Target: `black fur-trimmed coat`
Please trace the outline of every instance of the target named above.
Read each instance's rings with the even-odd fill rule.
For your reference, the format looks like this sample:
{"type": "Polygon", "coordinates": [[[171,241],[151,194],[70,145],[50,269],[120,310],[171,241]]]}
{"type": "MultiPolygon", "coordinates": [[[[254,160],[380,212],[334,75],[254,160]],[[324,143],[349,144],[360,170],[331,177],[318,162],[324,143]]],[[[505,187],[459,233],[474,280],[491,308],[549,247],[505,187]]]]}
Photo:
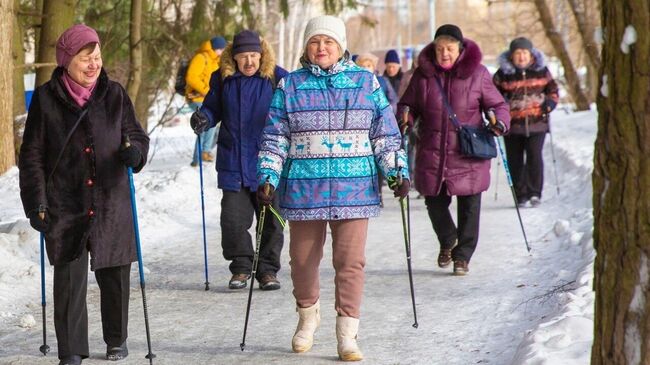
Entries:
{"type": "Polygon", "coordinates": [[[127,169],[119,158],[118,153],[124,135],[128,135],[131,144],[139,150],[142,156],[142,163],[133,170],[138,172],[145,164],[150,140],[137,121],[131,101],[123,87],[117,83],[109,80],[103,69],[90,99],[82,109],[72,100],[61,80],[63,68],[59,67],[53,73],[51,80],[36,89],[29,109],[19,161],[19,180],[22,203],[26,214],[39,209],[40,204],[48,208],[49,228],[45,234],[48,257],[52,265],[60,265],[76,259],[86,246],[91,254],[91,270],[128,264],[137,259],[127,169]],[[66,138],[81,114],[87,109],[69,141],[65,143],[66,138]],[[54,170],[55,163],[62,150],[60,161],[54,170]]]}

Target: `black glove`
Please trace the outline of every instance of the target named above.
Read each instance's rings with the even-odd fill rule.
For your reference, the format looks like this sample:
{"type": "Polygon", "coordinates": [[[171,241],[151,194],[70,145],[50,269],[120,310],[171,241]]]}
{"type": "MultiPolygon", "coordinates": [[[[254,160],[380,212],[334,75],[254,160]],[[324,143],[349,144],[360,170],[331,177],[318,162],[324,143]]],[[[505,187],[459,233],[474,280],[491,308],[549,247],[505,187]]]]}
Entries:
{"type": "Polygon", "coordinates": [[[268,206],[272,205],[273,201],[274,193],[275,189],[272,185],[268,184],[268,189],[268,193],[264,191],[266,189],[267,185],[265,184],[264,184],[257,187],[257,197],[258,205],[263,206],[268,206]]]}
{"type": "Polygon", "coordinates": [[[200,134],[206,130],[209,122],[207,116],[199,110],[198,110],[193,113],[191,117],[190,122],[191,127],[195,133],[195,134],[199,135],[200,134]]]}
{"type": "Polygon", "coordinates": [[[118,152],[120,160],[128,167],[134,168],[140,165],[142,161],[142,156],[139,150],[134,145],[130,145],[127,147],[122,146],[118,152]]]}
{"type": "Polygon", "coordinates": [[[487,127],[496,137],[500,136],[504,134],[506,130],[506,126],[505,125],[502,121],[496,120],[495,124],[488,123],[487,127]]]}
{"type": "Polygon", "coordinates": [[[39,211],[35,209],[31,211],[28,215],[30,221],[30,225],[36,230],[43,233],[47,232],[49,228],[49,220],[47,212],[42,212],[44,216],[42,220],[39,215],[39,211]]]}
{"type": "Polygon", "coordinates": [[[407,196],[410,190],[410,183],[409,179],[401,179],[401,183],[396,177],[390,176],[387,179],[389,188],[394,192],[394,197],[404,198],[407,196]]]}
{"type": "Polygon", "coordinates": [[[545,101],[540,105],[542,112],[542,113],[546,114],[549,113],[555,109],[557,105],[557,103],[553,100],[549,98],[545,98],[545,101]]]}

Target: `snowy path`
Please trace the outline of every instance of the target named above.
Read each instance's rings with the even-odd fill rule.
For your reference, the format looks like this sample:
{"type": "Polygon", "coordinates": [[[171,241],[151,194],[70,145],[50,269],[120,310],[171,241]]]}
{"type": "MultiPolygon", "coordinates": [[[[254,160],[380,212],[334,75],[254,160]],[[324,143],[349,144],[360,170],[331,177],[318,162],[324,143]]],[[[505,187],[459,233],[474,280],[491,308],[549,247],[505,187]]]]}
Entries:
{"type": "MultiPolygon", "coordinates": [[[[467,277],[455,277],[436,266],[437,244],[422,200],[411,199],[413,265],[419,328],[414,329],[399,206],[389,197],[381,216],[371,221],[367,248],[366,283],[359,338],[367,364],[509,364],[525,334],[547,316],[557,311],[559,304],[556,298],[534,299],[556,286],[575,279],[582,248],[577,245],[559,247],[552,229],[559,219],[589,220],[590,181],[556,145],[562,192],[560,199],[556,195],[550,155],[547,155],[547,184],[542,207],[521,209],[532,251],[527,254],[505,176],[500,170],[498,200],[494,200],[495,164],[492,186],[483,196],[480,240],[467,277]]],[[[200,226],[200,200],[197,171],[187,166],[189,151],[184,147],[179,149],[169,148],[171,157],[154,162],[150,168],[136,177],[146,271],[147,295],[155,364],[329,364],[337,361],[333,303],[333,269],[331,265],[331,252],[327,250],[321,266],[321,286],[322,321],[312,352],[298,355],[291,353],[290,341],[297,321],[292,294],[286,242],[279,276],[284,288],[274,292],[262,292],[255,287],[245,351],[240,350],[248,290],[230,291],[226,286],[229,275],[226,262],[221,256],[218,222],[220,193],[215,189],[215,175],[212,164],[207,166],[205,191],[207,208],[211,291],[204,291],[203,250],[200,226]]],[[[41,341],[39,281],[37,272],[31,274],[30,294],[12,308],[12,313],[0,316],[0,364],[56,364],[56,344],[52,318],[52,304],[48,303],[48,340],[53,351],[45,358],[38,351],[41,341]],[[16,326],[23,314],[33,314],[37,324],[23,328],[16,326]]],[[[129,329],[129,357],[119,364],[145,364],[146,344],[141,297],[136,266],[134,264],[129,329]]],[[[99,293],[92,274],[88,294],[91,357],[83,364],[106,364],[98,310],[99,293]]],[[[175,141],[191,141],[191,136],[185,135],[175,141]]],[[[37,236],[30,233],[35,246],[37,236]]],[[[51,285],[47,297],[51,302],[51,285]]]]}

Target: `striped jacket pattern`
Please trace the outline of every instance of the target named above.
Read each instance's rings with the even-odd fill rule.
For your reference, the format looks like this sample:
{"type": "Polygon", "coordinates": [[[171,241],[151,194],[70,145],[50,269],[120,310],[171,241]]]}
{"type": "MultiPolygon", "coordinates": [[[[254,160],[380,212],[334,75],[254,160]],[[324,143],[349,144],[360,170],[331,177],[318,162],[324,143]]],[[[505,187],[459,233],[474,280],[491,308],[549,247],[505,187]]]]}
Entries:
{"type": "Polygon", "coordinates": [[[279,197],[281,214],[288,220],[335,220],[373,217],[379,215],[379,192],[381,188],[376,180],[378,167],[387,177],[401,175],[408,179],[406,155],[401,148],[401,136],[392,110],[374,75],[350,62],[346,57],[327,71],[303,61],[303,68],[296,70],[281,80],[274,94],[266,124],[260,143],[260,151],[258,161],[258,181],[261,185],[267,181],[274,186],[279,197]]]}

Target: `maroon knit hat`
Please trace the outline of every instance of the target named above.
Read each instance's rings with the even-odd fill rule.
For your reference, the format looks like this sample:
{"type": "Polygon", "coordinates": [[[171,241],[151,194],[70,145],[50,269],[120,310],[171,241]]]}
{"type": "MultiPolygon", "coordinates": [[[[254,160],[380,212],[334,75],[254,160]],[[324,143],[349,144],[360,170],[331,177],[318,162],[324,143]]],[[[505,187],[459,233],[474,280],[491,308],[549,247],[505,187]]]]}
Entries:
{"type": "Polygon", "coordinates": [[[97,33],[94,29],[83,24],[76,24],[64,31],[59,38],[56,45],[56,61],[59,66],[67,67],[74,56],[86,45],[93,42],[100,43],[97,33]]]}

